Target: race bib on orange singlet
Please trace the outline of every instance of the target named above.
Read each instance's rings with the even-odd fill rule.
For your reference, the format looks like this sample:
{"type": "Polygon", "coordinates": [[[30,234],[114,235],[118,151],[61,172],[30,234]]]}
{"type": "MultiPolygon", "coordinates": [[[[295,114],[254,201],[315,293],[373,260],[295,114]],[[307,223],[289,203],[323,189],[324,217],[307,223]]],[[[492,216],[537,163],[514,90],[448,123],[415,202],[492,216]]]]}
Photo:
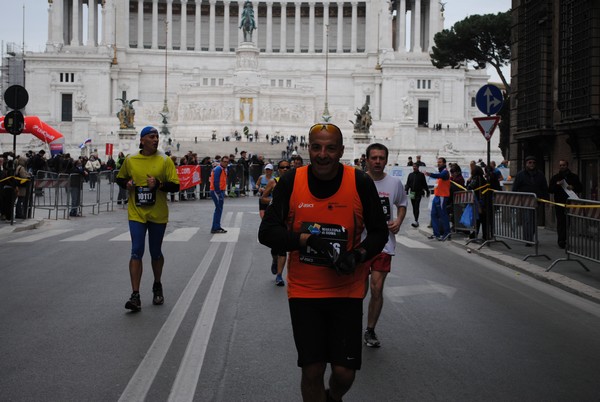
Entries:
{"type": "MultiPolygon", "coordinates": [[[[348,241],[348,232],[344,226],[333,224],[310,222],[302,222],[300,229],[300,233],[309,233],[318,235],[323,239],[330,242],[339,254],[346,250],[348,241]]],[[[299,250],[299,261],[306,264],[329,267],[331,265],[331,261],[329,257],[316,251],[307,246],[299,250]]]]}
{"type": "Polygon", "coordinates": [[[135,186],[135,194],[136,206],[151,206],[155,204],[156,200],[156,193],[155,189],[153,190],[146,186],[135,186]]]}

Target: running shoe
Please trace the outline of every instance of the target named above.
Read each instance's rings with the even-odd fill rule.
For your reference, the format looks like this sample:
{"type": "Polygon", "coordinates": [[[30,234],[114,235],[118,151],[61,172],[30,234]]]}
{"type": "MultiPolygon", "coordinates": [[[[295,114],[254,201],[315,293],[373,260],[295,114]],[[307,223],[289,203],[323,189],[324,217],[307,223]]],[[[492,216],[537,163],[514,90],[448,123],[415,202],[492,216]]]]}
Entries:
{"type": "Polygon", "coordinates": [[[432,234],[433,235],[428,236],[427,238],[431,240],[434,239],[438,239],[438,237],[436,237],[436,236],[432,234]]]}
{"type": "Polygon", "coordinates": [[[372,330],[366,330],[364,334],[364,342],[366,346],[371,347],[377,348],[380,347],[380,342],[377,337],[374,331],[372,330]]]}
{"type": "Polygon", "coordinates": [[[222,234],[227,233],[227,230],[226,230],[222,228],[219,229],[213,230],[211,230],[212,235],[213,234],[222,234]]]}
{"type": "Polygon", "coordinates": [[[416,221],[410,225],[415,228],[419,227],[419,223],[420,222],[416,221]]]}
{"type": "Polygon", "coordinates": [[[153,304],[156,305],[162,305],[164,302],[163,292],[162,285],[161,283],[156,283],[156,281],[153,285],[153,290],[152,288],[153,294],[153,304]]]}
{"type": "Polygon", "coordinates": [[[277,274],[275,281],[275,284],[278,286],[285,286],[285,283],[283,279],[281,274],[277,274]]]}
{"type": "Polygon", "coordinates": [[[138,292],[134,292],[126,303],[125,308],[130,310],[133,312],[137,312],[141,310],[141,305],[140,296],[138,292]]]}

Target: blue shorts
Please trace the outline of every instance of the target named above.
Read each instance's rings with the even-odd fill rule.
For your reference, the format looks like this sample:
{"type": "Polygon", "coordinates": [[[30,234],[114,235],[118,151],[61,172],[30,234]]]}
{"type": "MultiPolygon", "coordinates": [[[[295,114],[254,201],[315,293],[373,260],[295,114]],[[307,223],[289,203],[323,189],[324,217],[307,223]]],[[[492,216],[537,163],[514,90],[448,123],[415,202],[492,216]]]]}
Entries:
{"type": "Polygon", "coordinates": [[[148,232],[149,246],[150,253],[152,260],[158,260],[163,256],[161,249],[163,239],[166,229],[167,223],[162,224],[150,222],[145,223],[129,220],[129,226],[132,242],[131,259],[136,260],[141,260],[145,250],[145,243],[146,231],[148,232]]]}

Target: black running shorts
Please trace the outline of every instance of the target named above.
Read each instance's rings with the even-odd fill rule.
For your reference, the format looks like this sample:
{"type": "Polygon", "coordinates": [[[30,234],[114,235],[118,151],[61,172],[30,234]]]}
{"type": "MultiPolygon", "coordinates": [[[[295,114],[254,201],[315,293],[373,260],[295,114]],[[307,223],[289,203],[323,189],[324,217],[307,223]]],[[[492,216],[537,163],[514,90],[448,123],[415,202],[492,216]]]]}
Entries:
{"type": "Polygon", "coordinates": [[[361,368],[362,338],[362,299],[352,298],[321,298],[317,299],[305,298],[291,298],[289,302],[294,338],[298,354],[298,366],[302,367],[309,364],[321,362],[328,362],[334,365],[341,366],[357,370],[361,368]]]}

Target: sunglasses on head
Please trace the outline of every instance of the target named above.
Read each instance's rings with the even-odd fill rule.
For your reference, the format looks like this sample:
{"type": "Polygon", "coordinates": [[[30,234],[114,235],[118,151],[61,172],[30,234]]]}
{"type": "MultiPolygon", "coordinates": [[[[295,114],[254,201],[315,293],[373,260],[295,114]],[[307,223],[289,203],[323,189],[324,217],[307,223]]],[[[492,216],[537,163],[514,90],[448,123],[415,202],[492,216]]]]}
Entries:
{"type": "Polygon", "coordinates": [[[341,135],[341,130],[336,125],[329,123],[317,123],[311,127],[309,131],[309,135],[315,133],[322,131],[326,131],[330,133],[337,134],[341,135]]]}

